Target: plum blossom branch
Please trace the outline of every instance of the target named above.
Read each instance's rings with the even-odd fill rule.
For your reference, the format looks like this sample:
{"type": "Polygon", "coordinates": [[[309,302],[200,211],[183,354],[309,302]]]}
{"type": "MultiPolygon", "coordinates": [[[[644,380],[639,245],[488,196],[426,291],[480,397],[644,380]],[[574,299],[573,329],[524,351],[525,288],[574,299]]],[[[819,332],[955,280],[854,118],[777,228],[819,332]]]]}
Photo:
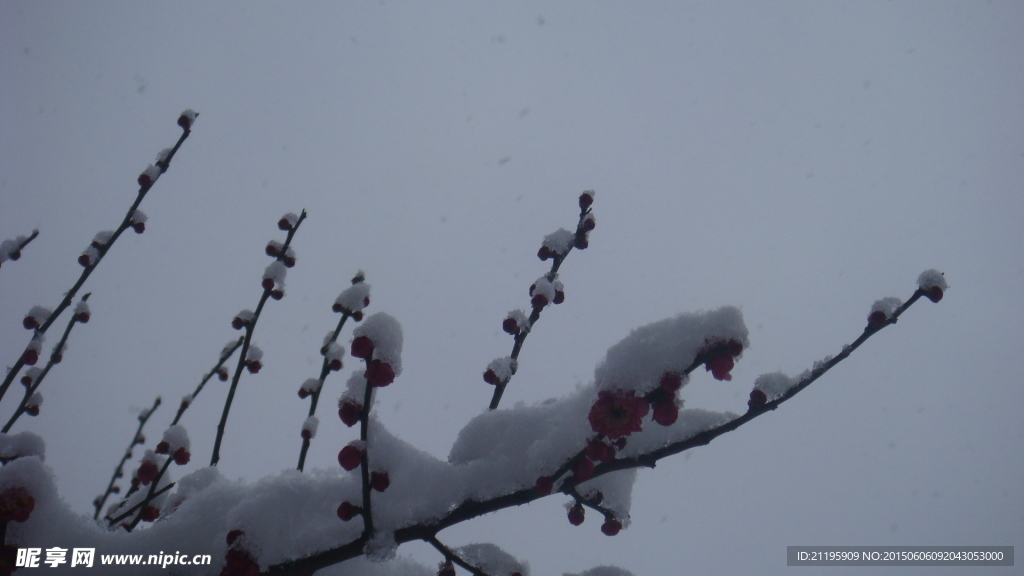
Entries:
{"type": "Polygon", "coordinates": [[[96,498],[93,503],[95,509],[93,518],[98,520],[100,512],[111,494],[115,494],[120,492],[120,488],[116,486],[117,480],[123,477],[123,468],[128,459],[132,458],[132,452],[135,445],[144,444],[145,438],[142,434],[142,430],[155,410],[160,406],[162,401],[160,397],[157,397],[152,407],[140,413],[138,417],[138,425],[131,443],[122,456],[112,476],[104,493],[96,498]]]}
{"type": "Polygon", "coordinates": [[[595,192],[589,190],[580,194],[578,202],[580,213],[575,233],[562,229],[547,236],[538,253],[538,257],[543,261],[552,260],[551,269],[530,288],[531,310],[529,317],[518,310],[509,314],[503,322],[503,330],[514,336],[512,352],[506,361],[498,360],[492,363],[484,373],[484,381],[495,386],[489,406],[489,410],[497,409],[505,389],[512,376],[517,372],[519,355],[527,337],[540,316],[541,312],[549,303],[560,304],[564,299],[564,292],[557,278],[557,273],[562,263],[574,247],[581,250],[589,247],[589,232],[595,228],[595,221],[591,208],[595,192]]]}
{"type": "MultiPolygon", "coordinates": [[[[942,299],[945,283],[929,270],[919,278],[919,287],[907,302],[890,308],[882,320],[870,320],[859,337],[835,356],[818,363],[775,399],[768,402],[756,387],[745,414],[676,442],[635,455],[613,459],[596,465],[587,480],[595,478],[617,471],[645,467],[654,467],[658,460],[700,446],[706,445],[719,436],[735,430],[766,412],[771,411],[803,390],[849,356],[873,335],[895,322],[912,305],[923,296],[934,302],[942,299]]],[[[529,503],[554,493],[550,484],[519,489],[502,495],[482,500],[467,500],[453,507],[448,513],[428,524],[417,524],[396,529],[393,534],[395,543],[400,544],[416,540],[431,542],[441,530],[471,519],[507,508],[529,503]]],[[[311,574],[317,570],[360,555],[367,540],[365,532],[361,537],[335,548],[266,568],[265,574],[311,574]]],[[[570,476],[557,487],[557,491],[574,497],[578,504],[588,502],[606,516],[602,530],[605,534],[616,534],[621,527],[611,510],[600,506],[599,502],[581,495],[577,488],[584,480],[570,476]]],[[[714,361],[718,353],[712,345],[699,355],[685,370],[687,374],[703,363],[713,373],[720,368],[714,361]]],[[[558,475],[566,473],[581,456],[578,452],[560,467],[558,475]]]]}
{"type": "MultiPolygon", "coordinates": [[[[187,110],[178,117],[178,125],[184,130],[174,146],[159,153],[155,165],[151,165],[137,177],[139,188],[136,198],[117,229],[108,233],[101,233],[78,259],[83,268],[81,275],[49,317],[36,330],[37,336],[44,334],[57,317],[71,304],[79,290],[120,235],[130,226],[139,234],[145,228],[137,226],[140,212],[138,207],[158,178],[167,170],[172,159],[191,132],[191,127],[198,114],[191,110],[187,110]]],[[[22,355],[8,372],[0,387],[0,399],[2,399],[16,376],[25,365],[25,354],[31,350],[31,341],[22,355]]]]}
{"type": "Polygon", "coordinates": [[[312,439],[315,434],[315,413],[325,380],[330,372],[339,370],[343,367],[342,358],[345,349],[337,343],[337,338],[349,317],[358,322],[362,320],[364,307],[369,305],[369,286],[365,282],[365,277],[361,270],[352,279],[351,286],[341,293],[332,306],[332,311],[342,314],[335,329],[328,334],[320,351],[323,359],[320,373],[318,379],[312,379],[302,386],[299,391],[300,399],[310,395],[311,399],[307,420],[302,430],[302,444],[297,469],[303,472],[306,456],[312,439]]]}
{"type": "MultiPolygon", "coordinates": [[[[75,313],[69,321],[59,341],[55,346],[46,365],[41,371],[29,370],[22,379],[25,389],[23,398],[9,420],[0,432],[7,433],[22,414],[28,413],[33,416],[37,415],[41,398],[37,391],[42,382],[53,366],[62,361],[67,340],[73,327],[77,323],[87,323],[90,317],[87,301],[91,293],[86,293],[80,300],[75,313]]],[[[31,312],[26,317],[24,323],[26,327],[39,324],[31,312]]],[[[40,345],[42,341],[41,335],[37,327],[36,336],[40,345]]],[[[22,359],[31,360],[28,364],[33,365],[37,362],[32,358],[26,358],[22,359]]],[[[42,314],[49,313],[45,309],[42,314]]],[[[35,350],[30,347],[30,351],[35,350]]],[[[51,312],[50,317],[54,316],[51,312]]]]}
{"type": "Polygon", "coordinates": [[[5,240],[0,243],[0,265],[7,260],[16,261],[20,259],[22,250],[33,240],[39,235],[39,230],[35,228],[29,236],[19,236],[12,240],[5,240]]]}
{"type": "Polygon", "coordinates": [[[218,426],[210,466],[216,466],[220,459],[220,448],[231,406],[243,369],[247,369],[252,373],[258,372],[261,366],[262,352],[251,344],[252,335],[264,306],[269,298],[279,299],[283,297],[283,277],[289,262],[294,266],[294,256],[290,255],[289,246],[298,228],[307,215],[304,209],[299,216],[289,213],[279,219],[278,228],[287,231],[286,241],[273,255],[275,261],[265,271],[262,283],[263,291],[255,312],[243,313],[234,318],[233,327],[245,330],[240,354],[218,426]]]}

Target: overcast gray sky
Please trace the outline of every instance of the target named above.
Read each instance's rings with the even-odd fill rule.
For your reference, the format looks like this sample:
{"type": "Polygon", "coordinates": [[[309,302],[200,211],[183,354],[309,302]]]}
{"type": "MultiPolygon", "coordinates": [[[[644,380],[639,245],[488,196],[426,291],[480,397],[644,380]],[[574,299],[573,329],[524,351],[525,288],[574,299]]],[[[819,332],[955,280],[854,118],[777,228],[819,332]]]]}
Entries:
{"type": "MultiPolygon", "coordinates": [[[[772,415],[638,476],[630,529],[609,540],[594,521],[572,528],[557,497],[447,530],[451,545],[492,540],[548,575],[612,562],[642,574],[785,573],[786,545],[1024,545],[1022,378],[1024,247],[1024,6],[1019,2],[266,3],[4,2],[0,5],[0,240],[41,229],[21,260],[0,268],[0,349],[10,365],[28,340],[20,320],[32,305],[55,306],[81,272],[75,260],[97,231],[115,228],[135,196],[135,176],[179,135],[174,119],[186,107],[201,112],[192,135],[142,206],[149,216],[146,234],[121,238],[87,284],[94,319],[74,330],[64,362],[46,379],[42,415],[15,427],[43,434],[61,492],[72,506],[88,514],[134,428],[137,411],[164,396],[148,434],[156,437],[234,332],[232,315],[258,303],[266,240],[281,237],[274,224],[285,211],[310,212],[293,244],[298,256],[284,300],[269,303],[255,334],[267,367],[241,384],[218,466],[225,475],[252,480],[295,466],[307,403],[295,396],[300,383],[318,373],[320,338],[336,322],[329,305],[359,268],[373,286],[371,310],[391,312],[405,328],[404,374],[382,394],[378,412],[389,429],[443,459],[462,425],[487,406],[491,390],[479,376],[490,359],[510,353],[510,339],[500,329],[506,311],[528,305],[527,287],[547,268],[534,256],[544,234],[575,224],[577,193],[595,188],[597,226],[587,251],[572,254],[562,267],[567,303],[546,312],[527,342],[505,403],[541,401],[588,381],[605,350],[636,326],[683,311],[740,305],[753,341],[727,384],[701,374],[683,391],[689,407],[742,411],[754,377],[777,369],[795,374],[856,338],[875,298],[911,296],[918,273],[932,267],[945,271],[951,288],[939,306],[922,301],[833,372],[772,415]]],[[[309,467],[336,469],[336,451],[353,437],[332,414],[344,377],[329,378],[309,467]]],[[[207,463],[226,387],[212,384],[184,419],[193,441],[193,469],[207,463]]],[[[432,564],[438,556],[424,546],[401,549],[432,564]]],[[[0,406],[5,422],[14,405],[13,393],[0,406]]]]}

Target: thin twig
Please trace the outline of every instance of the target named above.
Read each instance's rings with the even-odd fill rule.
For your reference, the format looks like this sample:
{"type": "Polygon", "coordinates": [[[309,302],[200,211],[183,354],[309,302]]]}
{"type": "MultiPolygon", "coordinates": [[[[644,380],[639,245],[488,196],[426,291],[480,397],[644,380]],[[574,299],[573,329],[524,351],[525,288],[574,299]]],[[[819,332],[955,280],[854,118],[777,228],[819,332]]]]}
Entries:
{"type": "Polygon", "coordinates": [[[123,476],[123,469],[126,462],[131,456],[134,446],[140,443],[139,440],[141,436],[143,428],[152,414],[161,405],[161,398],[157,397],[152,407],[148,410],[140,414],[138,418],[139,423],[136,431],[128,448],[124,453],[112,476],[104,493],[94,501],[95,510],[94,515],[94,519],[98,519],[101,510],[109,497],[114,491],[116,481],[123,476]]]}

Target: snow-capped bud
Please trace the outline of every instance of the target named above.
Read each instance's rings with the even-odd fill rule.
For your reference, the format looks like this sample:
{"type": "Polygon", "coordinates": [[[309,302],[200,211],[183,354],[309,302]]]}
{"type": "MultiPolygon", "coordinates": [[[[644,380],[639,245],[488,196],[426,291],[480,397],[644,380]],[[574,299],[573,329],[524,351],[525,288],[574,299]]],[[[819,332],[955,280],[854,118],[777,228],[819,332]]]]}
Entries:
{"type": "Polygon", "coordinates": [[[155,453],[164,455],[169,454],[170,450],[170,444],[165,440],[158,443],[155,449],[155,453]]]}
{"type": "Polygon", "coordinates": [[[922,291],[923,295],[931,301],[936,303],[940,301],[948,287],[947,283],[942,272],[934,269],[924,271],[920,274],[917,281],[919,289],[922,291]]]}
{"type": "Polygon", "coordinates": [[[288,213],[283,216],[279,219],[278,225],[279,229],[285,231],[289,231],[293,229],[298,220],[298,216],[293,213],[288,213]]]}
{"type": "Polygon", "coordinates": [[[193,394],[188,394],[183,396],[180,402],[179,411],[182,411],[188,408],[191,404],[193,400],[193,394]]]}
{"type": "Polygon", "coordinates": [[[396,375],[390,364],[376,359],[370,361],[365,371],[365,377],[372,387],[385,387],[394,382],[396,375]]]}
{"type": "Polygon", "coordinates": [[[301,437],[305,440],[309,440],[316,436],[319,421],[316,416],[309,416],[304,422],[301,431],[301,437]]]}
{"type": "Polygon", "coordinates": [[[615,536],[620,532],[622,528],[622,524],[617,520],[613,518],[606,518],[605,522],[601,525],[601,532],[608,536],[615,536]]]}
{"type": "Polygon", "coordinates": [[[189,463],[190,459],[190,452],[183,447],[176,449],[172,457],[176,465],[185,465],[189,463]]]}
{"type": "Polygon", "coordinates": [[[370,289],[370,285],[360,281],[342,291],[336,299],[334,304],[332,310],[339,313],[346,312],[352,315],[360,311],[370,303],[369,293],[370,289]]]}
{"type": "Polygon", "coordinates": [[[132,445],[141,445],[145,444],[146,440],[146,436],[140,433],[134,439],[134,444],[132,445]]]}
{"type": "Polygon", "coordinates": [[[20,381],[25,387],[31,386],[36,380],[42,372],[41,368],[33,367],[25,371],[20,381]]]}
{"type": "Polygon", "coordinates": [[[157,458],[152,451],[148,451],[136,473],[136,477],[142,485],[148,485],[154,480],[155,480],[159,472],[159,468],[157,462],[157,458]]]}
{"type": "Polygon", "coordinates": [[[153,164],[151,164],[138,176],[137,181],[141,188],[146,189],[152,186],[161,173],[161,168],[153,164]]]}
{"type": "Polygon", "coordinates": [[[255,317],[255,313],[250,310],[246,309],[237,314],[232,321],[232,327],[237,330],[239,330],[250,325],[255,317]]]}
{"type": "Polygon", "coordinates": [[[96,246],[90,245],[78,258],[78,263],[84,267],[89,267],[95,264],[99,260],[100,256],[99,250],[96,246]]]}
{"type": "Polygon", "coordinates": [[[265,252],[268,256],[277,258],[280,255],[283,248],[283,245],[279,242],[275,240],[270,240],[265,248],[265,252]]]}
{"type": "Polygon", "coordinates": [[[220,381],[224,382],[228,380],[229,374],[227,368],[221,365],[217,370],[217,376],[220,381]]]}
{"type": "Polygon", "coordinates": [[[373,343],[368,336],[358,336],[353,339],[351,346],[351,356],[358,358],[366,359],[370,358],[374,349],[373,343]]]}
{"type": "Polygon", "coordinates": [[[578,502],[570,508],[567,515],[570,523],[575,526],[581,525],[585,519],[585,511],[582,505],[578,502]]]}
{"type": "Polygon", "coordinates": [[[261,362],[263,354],[262,350],[255,345],[251,345],[248,349],[245,362],[247,370],[253,374],[258,373],[262,366],[261,362]]]}
{"type": "Polygon", "coordinates": [[[351,280],[351,284],[355,285],[361,283],[365,281],[365,275],[363,271],[359,270],[356,274],[351,280]]]}
{"type": "Polygon", "coordinates": [[[23,325],[25,329],[33,330],[40,327],[49,317],[52,313],[52,311],[46,308],[39,306],[33,306],[23,320],[23,325]]]}
{"type": "Polygon", "coordinates": [[[371,472],[370,485],[373,490],[380,492],[386,491],[390,485],[390,480],[387,472],[375,472],[371,472]]]}
{"type": "Polygon", "coordinates": [[[321,389],[323,382],[316,378],[308,378],[301,386],[298,393],[300,398],[305,398],[317,392],[321,389]]]}
{"type": "Polygon", "coordinates": [[[579,197],[579,206],[582,210],[586,210],[593,204],[595,192],[592,190],[588,190],[581,193],[579,197]]]}
{"type": "Polygon", "coordinates": [[[574,247],[580,250],[586,250],[589,246],[589,242],[588,238],[586,234],[582,234],[576,236],[574,240],[574,247]]]}
{"type": "Polygon", "coordinates": [[[295,253],[293,249],[289,247],[286,251],[282,258],[282,261],[286,268],[290,268],[294,267],[297,261],[295,253]]]}
{"type": "Polygon", "coordinates": [[[571,249],[575,234],[563,228],[561,228],[556,231],[545,236],[542,245],[541,250],[537,253],[541,260],[564,256],[571,249]]]}
{"type": "Polygon", "coordinates": [[[30,366],[35,365],[39,358],[40,351],[43,343],[43,334],[37,333],[30,342],[23,354],[21,359],[23,364],[30,366]]]}
{"type": "Polygon", "coordinates": [[[879,329],[888,323],[902,303],[900,299],[892,297],[887,297],[876,301],[872,306],[868,319],[868,329],[879,329]]]}
{"type": "Polygon", "coordinates": [[[596,221],[594,215],[590,214],[582,221],[581,225],[582,231],[589,232],[595,229],[596,225],[596,221]]]}
{"type": "Polygon", "coordinates": [[[80,301],[76,306],[74,312],[73,320],[80,323],[88,323],[91,317],[89,306],[85,301],[80,301]]]}
{"type": "Polygon", "coordinates": [[[265,270],[262,281],[262,287],[266,290],[272,290],[276,286],[283,289],[284,282],[286,275],[286,268],[282,262],[278,261],[273,261],[265,270]]]}
{"type": "Polygon", "coordinates": [[[34,392],[26,402],[25,407],[25,412],[31,416],[37,416],[40,412],[40,408],[43,402],[43,396],[38,392],[34,392]]]}
{"type": "Polygon", "coordinates": [[[362,508],[346,501],[339,506],[337,510],[337,514],[340,519],[347,522],[356,516],[362,513],[362,508]]]}
{"type": "Polygon", "coordinates": [[[753,409],[765,405],[767,402],[767,396],[765,392],[759,389],[755,388],[750,392],[749,397],[748,404],[748,408],[753,409]]]}
{"type": "Polygon", "coordinates": [[[516,363],[509,355],[508,357],[496,358],[490,362],[483,376],[485,382],[492,385],[496,385],[510,380],[515,370],[516,363]]]}
{"type": "Polygon", "coordinates": [[[883,311],[874,311],[869,314],[868,321],[868,327],[874,329],[880,328],[885,325],[888,319],[883,311]]]}
{"type": "Polygon", "coordinates": [[[519,326],[516,319],[511,317],[506,317],[502,324],[503,331],[511,335],[517,334],[519,330],[519,326]]]}
{"type": "Polygon", "coordinates": [[[145,223],[148,219],[147,215],[140,209],[134,210],[130,219],[130,225],[137,234],[142,234],[145,230],[145,223]]]}
{"type": "Polygon", "coordinates": [[[177,121],[177,125],[185,130],[190,130],[199,114],[191,109],[187,109],[182,112],[177,121]]]}
{"type": "Polygon", "coordinates": [[[344,398],[339,399],[339,418],[350,428],[360,421],[361,417],[362,407],[357,401],[344,398]]]}
{"type": "Polygon", "coordinates": [[[363,450],[353,443],[345,446],[338,454],[338,460],[341,467],[347,471],[351,471],[360,466],[363,450]]]}
{"type": "Polygon", "coordinates": [[[270,291],[270,297],[277,301],[281,300],[284,296],[285,292],[281,289],[275,289],[270,291]]]}

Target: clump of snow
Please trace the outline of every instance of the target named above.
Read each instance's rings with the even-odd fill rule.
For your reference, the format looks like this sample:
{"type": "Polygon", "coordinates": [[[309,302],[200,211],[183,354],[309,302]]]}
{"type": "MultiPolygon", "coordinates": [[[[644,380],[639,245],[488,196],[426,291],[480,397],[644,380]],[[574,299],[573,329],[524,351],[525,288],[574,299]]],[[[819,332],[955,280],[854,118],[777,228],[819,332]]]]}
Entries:
{"type": "Polygon", "coordinates": [[[588,498],[600,493],[602,497],[601,506],[610,510],[615,514],[615,518],[620,522],[623,528],[628,528],[630,519],[629,512],[631,505],[631,497],[637,474],[637,469],[628,469],[607,474],[581,484],[578,488],[581,494],[588,498]]]}
{"type": "Polygon", "coordinates": [[[38,305],[34,305],[26,316],[26,318],[32,318],[37,326],[45,323],[52,313],[52,310],[38,305]]]}
{"type": "Polygon", "coordinates": [[[871,308],[871,312],[882,312],[887,319],[891,318],[897,309],[902,305],[902,301],[898,298],[894,297],[886,297],[875,301],[871,308]]]}
{"type": "Polygon", "coordinates": [[[396,377],[401,374],[401,355],[403,343],[403,335],[400,323],[393,317],[383,312],[379,312],[365,318],[361,325],[353,331],[353,337],[367,336],[374,345],[372,360],[379,360],[390,365],[396,377]]]}
{"type": "Polygon", "coordinates": [[[649,324],[633,330],[627,337],[609,349],[604,359],[595,370],[595,380],[600,390],[632,390],[643,395],[656,387],[665,372],[680,373],[691,364],[708,342],[736,340],[745,348],[749,345],[748,332],[738,308],[727,306],[711,312],[684,314],[649,324]]]}
{"type": "Polygon", "coordinates": [[[310,394],[315,393],[320,390],[323,384],[323,381],[317,378],[309,378],[301,385],[300,389],[310,394]]]}
{"type": "Polygon", "coordinates": [[[325,358],[329,361],[338,360],[342,360],[346,349],[335,341],[327,345],[327,349],[324,353],[325,358]]]}
{"type": "Polygon", "coordinates": [[[492,543],[475,543],[456,548],[455,552],[464,560],[490,576],[508,576],[517,572],[525,576],[529,576],[529,569],[527,564],[519,560],[492,543]]]}
{"type": "Polygon", "coordinates": [[[163,441],[167,442],[171,455],[180,448],[184,448],[186,451],[190,449],[190,443],[187,431],[184,426],[180,424],[176,424],[165,430],[163,434],[163,441]]]}
{"type": "Polygon", "coordinates": [[[30,456],[36,456],[43,460],[45,456],[45,443],[42,437],[27,431],[14,434],[0,433],[0,459],[6,460],[30,456]]]}
{"type": "Polygon", "coordinates": [[[514,320],[520,332],[529,332],[531,325],[529,321],[529,317],[520,309],[509,311],[507,317],[514,320]]]}
{"type": "Polygon", "coordinates": [[[308,416],[306,420],[303,422],[302,429],[303,432],[307,432],[310,439],[315,438],[319,422],[319,419],[315,416],[308,416]]]}
{"type": "Polygon", "coordinates": [[[275,285],[282,286],[287,273],[287,269],[284,263],[279,260],[276,260],[266,267],[263,277],[265,280],[268,279],[273,281],[275,285]]]}
{"type": "Polygon", "coordinates": [[[942,272],[934,269],[929,269],[920,274],[917,280],[918,286],[923,290],[933,287],[937,287],[944,291],[948,290],[948,286],[942,272]]]}
{"type": "Polygon", "coordinates": [[[556,231],[545,236],[542,245],[547,248],[553,253],[560,256],[564,255],[572,248],[575,237],[575,234],[563,228],[561,228],[556,231]]]}
{"type": "Polygon", "coordinates": [[[250,345],[247,350],[246,357],[246,362],[257,362],[261,361],[263,356],[263,352],[260,348],[255,345],[250,345]]]}
{"type": "Polygon", "coordinates": [[[759,375],[754,383],[754,388],[762,391],[770,402],[786,393],[797,381],[791,377],[781,372],[776,372],[759,375]]]}
{"type": "Polygon", "coordinates": [[[615,566],[602,565],[584,571],[578,574],[565,573],[563,576],[635,576],[632,572],[615,566]]]}
{"type": "Polygon", "coordinates": [[[516,362],[511,356],[493,359],[488,365],[486,369],[494,372],[494,373],[501,382],[506,382],[513,376],[513,369],[516,362]]]}
{"type": "Polygon", "coordinates": [[[342,291],[334,302],[343,309],[351,313],[361,311],[366,305],[369,299],[370,285],[364,282],[358,282],[342,291]]]}

